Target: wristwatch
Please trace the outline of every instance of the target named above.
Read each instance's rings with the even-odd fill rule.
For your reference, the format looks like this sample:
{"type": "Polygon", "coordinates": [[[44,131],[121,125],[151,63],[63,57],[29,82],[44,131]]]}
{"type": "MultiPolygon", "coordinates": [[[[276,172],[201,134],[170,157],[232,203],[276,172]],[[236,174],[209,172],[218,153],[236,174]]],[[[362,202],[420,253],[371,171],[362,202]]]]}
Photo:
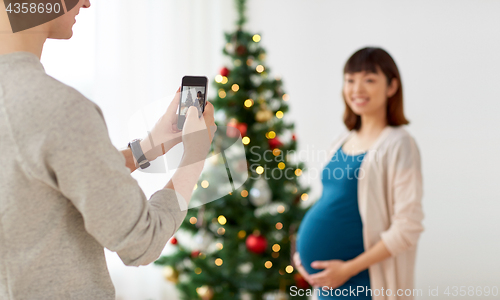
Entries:
{"type": "Polygon", "coordinates": [[[140,145],[141,140],[139,139],[135,139],[129,143],[128,146],[131,150],[134,157],[138,163],[140,168],[144,169],[150,166],[150,163],[145,156],[140,145]]]}

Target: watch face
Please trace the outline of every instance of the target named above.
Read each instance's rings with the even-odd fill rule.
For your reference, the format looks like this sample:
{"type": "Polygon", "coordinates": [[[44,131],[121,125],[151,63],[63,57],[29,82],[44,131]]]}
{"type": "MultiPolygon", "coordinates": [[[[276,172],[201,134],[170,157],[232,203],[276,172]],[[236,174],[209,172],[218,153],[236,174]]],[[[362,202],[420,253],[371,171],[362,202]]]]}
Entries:
{"type": "Polygon", "coordinates": [[[130,145],[138,141],[142,141],[139,139],[135,139],[131,141],[130,141],[128,145],[129,148],[132,146],[130,145]]]}

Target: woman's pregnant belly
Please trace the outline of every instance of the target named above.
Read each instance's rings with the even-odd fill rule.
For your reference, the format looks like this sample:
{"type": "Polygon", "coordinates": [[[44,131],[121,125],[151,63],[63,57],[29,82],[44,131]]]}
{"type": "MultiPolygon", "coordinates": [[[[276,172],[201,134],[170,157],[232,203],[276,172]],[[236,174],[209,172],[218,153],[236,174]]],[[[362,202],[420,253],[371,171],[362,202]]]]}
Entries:
{"type": "Polygon", "coordinates": [[[325,193],[323,197],[306,213],[298,231],[297,248],[303,265],[307,272],[311,274],[321,271],[320,269],[314,269],[309,265],[316,260],[330,260],[334,259],[347,260],[354,258],[364,251],[362,233],[362,224],[357,204],[353,205],[348,203],[347,199],[335,199],[332,204],[332,199],[325,198],[325,193]]]}

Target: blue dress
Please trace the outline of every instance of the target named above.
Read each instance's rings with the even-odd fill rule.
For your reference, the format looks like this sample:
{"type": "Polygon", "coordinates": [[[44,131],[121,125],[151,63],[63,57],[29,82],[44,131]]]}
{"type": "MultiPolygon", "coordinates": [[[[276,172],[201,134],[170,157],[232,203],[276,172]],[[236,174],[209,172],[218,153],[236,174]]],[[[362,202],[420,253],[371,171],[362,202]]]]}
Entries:
{"type": "MultiPolygon", "coordinates": [[[[323,191],[321,198],[309,209],[301,223],[298,233],[297,248],[304,268],[310,274],[322,271],[321,269],[313,269],[310,265],[312,261],[338,259],[346,261],[354,258],[364,252],[362,232],[362,221],[359,213],[357,188],[359,176],[363,176],[363,172],[360,173],[359,168],[366,152],[358,155],[349,155],[344,152],[341,146],[323,170],[321,176],[323,191]]],[[[343,285],[338,288],[340,293],[345,289],[356,290],[358,286],[362,286],[365,290],[370,289],[369,272],[365,270],[350,279],[343,285]]],[[[315,289],[315,293],[319,294],[319,299],[371,299],[370,295],[366,296],[366,293],[361,293],[356,296],[335,296],[335,290],[329,291],[327,295],[315,289]]]]}

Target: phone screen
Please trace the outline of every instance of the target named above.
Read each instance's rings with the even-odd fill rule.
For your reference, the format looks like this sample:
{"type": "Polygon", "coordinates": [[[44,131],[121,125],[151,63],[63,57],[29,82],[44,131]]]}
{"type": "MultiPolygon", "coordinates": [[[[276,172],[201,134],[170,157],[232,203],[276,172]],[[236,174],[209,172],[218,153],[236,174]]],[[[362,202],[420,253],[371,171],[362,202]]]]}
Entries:
{"type": "Polygon", "coordinates": [[[185,116],[189,107],[193,105],[197,107],[200,113],[202,113],[204,108],[205,100],[205,86],[183,86],[181,94],[180,115],[185,116]]]}
{"type": "Polygon", "coordinates": [[[200,118],[204,110],[206,101],[205,101],[207,89],[208,78],[201,76],[184,76],[182,80],[181,89],[181,97],[179,105],[178,120],[177,125],[178,129],[182,129],[185,121],[187,112],[190,107],[193,106],[197,107],[200,118]]]}

